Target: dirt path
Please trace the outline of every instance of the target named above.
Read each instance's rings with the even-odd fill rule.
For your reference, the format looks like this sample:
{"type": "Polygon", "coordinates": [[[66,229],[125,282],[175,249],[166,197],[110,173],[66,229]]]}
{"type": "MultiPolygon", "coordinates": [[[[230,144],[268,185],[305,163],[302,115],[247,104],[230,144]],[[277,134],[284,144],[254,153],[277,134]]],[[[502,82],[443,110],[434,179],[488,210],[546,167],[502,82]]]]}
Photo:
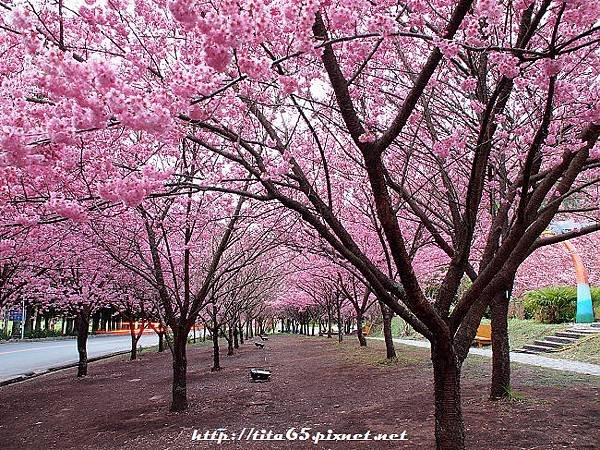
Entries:
{"type": "MultiPolygon", "coordinates": [[[[200,346],[190,349],[188,386],[191,406],[188,412],[180,414],[168,413],[170,372],[170,355],[144,354],[141,361],[110,360],[92,364],[89,378],[77,381],[72,370],[45,376],[23,383],[0,388],[0,449],[113,449],[117,448],[160,449],[206,448],[207,442],[193,442],[191,438],[194,428],[202,433],[224,426],[232,433],[252,428],[284,433],[291,427],[312,427],[311,432],[358,433],[400,433],[406,429],[408,441],[391,443],[359,442],[330,443],[240,442],[220,444],[225,449],[261,448],[395,448],[428,449],[434,447],[431,366],[424,349],[402,347],[400,361],[394,365],[385,364],[383,343],[373,341],[369,349],[358,349],[353,339],[341,345],[323,338],[280,336],[270,338],[263,351],[248,343],[234,357],[223,357],[223,371],[210,374],[210,347],[200,346]],[[249,383],[248,370],[252,367],[269,367],[274,373],[270,383],[249,383]]],[[[525,399],[518,402],[490,403],[487,399],[489,361],[468,359],[463,382],[463,400],[469,448],[478,449],[592,449],[598,446],[596,422],[600,414],[600,386],[593,377],[557,374],[537,368],[521,367],[515,373],[515,387],[525,399]]]]}

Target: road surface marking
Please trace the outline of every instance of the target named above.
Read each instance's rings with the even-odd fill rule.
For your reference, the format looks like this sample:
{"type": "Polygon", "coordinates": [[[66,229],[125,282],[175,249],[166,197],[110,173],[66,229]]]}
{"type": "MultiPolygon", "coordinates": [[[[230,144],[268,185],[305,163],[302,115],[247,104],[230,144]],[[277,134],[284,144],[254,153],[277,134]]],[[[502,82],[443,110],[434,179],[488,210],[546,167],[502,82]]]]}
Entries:
{"type": "Polygon", "coordinates": [[[50,349],[59,348],[71,347],[71,345],[61,345],[61,346],[41,347],[26,349],[8,351],[4,352],[0,352],[0,355],[4,355],[9,354],[23,352],[41,350],[46,350],[50,349]]]}

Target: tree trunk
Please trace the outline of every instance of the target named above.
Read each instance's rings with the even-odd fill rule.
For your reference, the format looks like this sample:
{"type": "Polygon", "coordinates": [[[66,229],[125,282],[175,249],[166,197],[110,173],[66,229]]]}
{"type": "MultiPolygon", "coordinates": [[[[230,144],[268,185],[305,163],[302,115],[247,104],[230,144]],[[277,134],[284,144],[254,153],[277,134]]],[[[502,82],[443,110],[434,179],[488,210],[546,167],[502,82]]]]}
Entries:
{"type": "Polygon", "coordinates": [[[98,331],[100,324],[100,312],[98,311],[94,313],[92,319],[92,333],[96,333],[98,331]]]}
{"type": "Polygon", "coordinates": [[[137,359],[137,340],[132,334],[131,339],[131,345],[130,360],[132,361],[137,359]]]}
{"type": "Polygon", "coordinates": [[[67,318],[66,321],[66,329],[65,333],[70,336],[73,335],[74,324],[74,320],[71,318],[67,318]]]}
{"type": "Polygon", "coordinates": [[[460,385],[460,368],[453,347],[451,343],[437,343],[432,343],[431,358],[433,363],[434,375],[435,422],[436,450],[461,450],[465,448],[464,441],[465,432],[461,406],[460,385]]]}
{"type": "Polygon", "coordinates": [[[188,406],[187,397],[187,359],[186,355],[187,337],[188,332],[185,326],[180,326],[173,331],[173,346],[172,350],[173,362],[172,399],[170,411],[182,411],[186,410],[188,406]]]}
{"type": "Polygon", "coordinates": [[[22,326],[22,322],[12,321],[12,324],[10,336],[13,338],[19,337],[20,339],[20,327],[22,326]],[[17,323],[19,323],[18,327],[17,324],[17,323]]]}
{"type": "Polygon", "coordinates": [[[327,314],[328,317],[327,322],[328,320],[327,327],[327,338],[332,338],[332,322],[331,311],[329,308],[327,314]]]}
{"type": "Polygon", "coordinates": [[[490,306],[491,310],[492,346],[492,377],[490,395],[490,400],[495,400],[504,398],[508,396],[510,391],[510,350],[508,332],[508,313],[509,299],[504,291],[496,295],[490,306]]]}
{"type": "Polygon", "coordinates": [[[25,332],[26,336],[28,333],[30,336],[33,330],[34,320],[34,310],[33,306],[27,305],[26,305],[25,309],[26,313],[25,322],[25,332]]]}
{"type": "Polygon", "coordinates": [[[239,336],[240,344],[243,344],[244,342],[244,335],[243,330],[244,332],[243,326],[240,320],[239,325],[239,336]]]}
{"type": "Polygon", "coordinates": [[[387,359],[392,359],[396,358],[396,354],[394,345],[391,325],[393,314],[391,310],[384,304],[380,301],[380,307],[382,312],[383,322],[383,331],[384,339],[386,347],[386,355],[387,359]]]}
{"type": "Polygon", "coordinates": [[[233,338],[233,332],[232,328],[229,324],[227,327],[227,331],[228,335],[227,338],[228,347],[227,356],[230,356],[234,355],[233,338]]]}
{"type": "Polygon", "coordinates": [[[363,330],[363,318],[362,313],[358,313],[356,317],[357,329],[357,335],[359,343],[361,347],[366,347],[367,345],[367,341],[364,335],[363,330]]]}
{"type": "Polygon", "coordinates": [[[39,308],[36,312],[35,327],[35,331],[37,332],[41,332],[42,327],[41,326],[43,317],[39,310],[39,308]]]}
{"type": "Polygon", "coordinates": [[[137,358],[137,344],[140,336],[136,335],[135,325],[135,321],[131,318],[130,317],[129,324],[130,333],[131,341],[131,345],[130,360],[136,360],[137,358]]]}
{"type": "Polygon", "coordinates": [[[102,311],[102,312],[100,324],[100,329],[103,331],[108,331],[108,325],[107,327],[108,319],[108,313],[106,310],[102,311]]]}
{"type": "Polygon", "coordinates": [[[338,341],[341,343],[343,340],[343,327],[344,325],[341,318],[341,313],[340,306],[338,303],[337,308],[337,317],[338,337],[338,341]]]}
{"type": "Polygon", "coordinates": [[[221,369],[220,364],[220,360],[219,339],[218,335],[219,331],[219,327],[215,326],[212,330],[213,350],[213,366],[211,371],[218,371],[221,369]]]}
{"type": "Polygon", "coordinates": [[[75,320],[75,326],[77,334],[77,343],[78,357],[79,355],[77,377],[82,377],[87,375],[88,360],[87,355],[87,341],[89,329],[89,323],[90,317],[89,312],[82,310],[77,313],[75,320]]]}
{"type": "Polygon", "coordinates": [[[237,324],[236,323],[233,326],[233,344],[235,349],[239,349],[238,329],[237,324]]]}
{"type": "Polygon", "coordinates": [[[165,350],[164,341],[165,332],[164,331],[160,331],[158,334],[159,341],[158,344],[158,352],[162,352],[165,350]]]}

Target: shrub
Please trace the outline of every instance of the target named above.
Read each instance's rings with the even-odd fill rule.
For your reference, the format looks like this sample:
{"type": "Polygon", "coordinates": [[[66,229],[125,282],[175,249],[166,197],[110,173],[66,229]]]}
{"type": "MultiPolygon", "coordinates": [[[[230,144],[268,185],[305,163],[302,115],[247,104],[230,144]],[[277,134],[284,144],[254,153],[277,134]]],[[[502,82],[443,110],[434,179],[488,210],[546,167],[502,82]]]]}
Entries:
{"type": "Polygon", "coordinates": [[[41,330],[37,331],[33,330],[25,333],[25,337],[28,338],[32,339],[39,338],[56,337],[61,336],[61,332],[60,331],[50,330],[41,330]]]}
{"type": "MultiPolygon", "coordinates": [[[[553,323],[574,322],[576,317],[577,288],[573,286],[551,286],[535,290],[526,292],[523,297],[523,304],[526,318],[532,318],[541,323],[553,323]]],[[[592,299],[596,315],[598,316],[600,311],[600,288],[591,288],[592,294],[592,299]]]]}

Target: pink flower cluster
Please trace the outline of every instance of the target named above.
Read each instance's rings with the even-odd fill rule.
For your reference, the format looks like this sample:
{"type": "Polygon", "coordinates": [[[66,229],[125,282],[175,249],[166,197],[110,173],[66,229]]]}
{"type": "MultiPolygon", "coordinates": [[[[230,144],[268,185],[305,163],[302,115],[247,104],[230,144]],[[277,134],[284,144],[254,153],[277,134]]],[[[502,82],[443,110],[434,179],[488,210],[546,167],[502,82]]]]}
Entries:
{"type": "Polygon", "coordinates": [[[279,81],[282,87],[282,89],[285,94],[291,94],[297,91],[299,86],[297,78],[292,76],[280,76],[279,81]]]}
{"type": "Polygon", "coordinates": [[[359,136],[358,140],[362,143],[371,143],[375,142],[376,138],[375,134],[373,132],[367,131],[359,136]]]}
{"type": "Polygon", "coordinates": [[[562,62],[558,60],[550,59],[545,59],[541,63],[542,70],[545,76],[549,77],[557,75],[561,71],[562,67],[562,62]]]}
{"type": "Polygon", "coordinates": [[[509,78],[514,78],[518,77],[520,73],[519,68],[519,59],[509,54],[503,53],[497,52],[499,53],[492,53],[489,58],[490,62],[496,65],[497,70],[503,75],[509,78]]]}
{"type": "Polygon", "coordinates": [[[13,253],[14,255],[14,241],[6,239],[0,239],[0,260],[4,258],[9,258],[13,253]]]}
{"type": "Polygon", "coordinates": [[[451,59],[457,56],[459,48],[457,43],[453,41],[447,40],[438,40],[434,43],[440,50],[446,59],[451,59]]]}
{"type": "Polygon", "coordinates": [[[100,197],[111,202],[122,202],[127,206],[134,207],[142,203],[145,198],[152,193],[162,190],[164,186],[164,182],[171,176],[172,171],[160,172],[150,166],[145,166],[142,170],[140,175],[134,175],[120,179],[114,179],[106,181],[98,190],[100,197]]]}
{"type": "Polygon", "coordinates": [[[353,10],[347,7],[342,6],[334,9],[333,10],[329,17],[330,21],[330,26],[334,29],[341,30],[345,30],[352,29],[355,19],[354,15],[353,10]]]}
{"type": "Polygon", "coordinates": [[[442,158],[447,158],[452,150],[464,150],[466,147],[466,143],[464,138],[457,132],[456,132],[446,138],[442,139],[438,141],[434,144],[432,149],[435,154],[442,158]]]}
{"type": "Polygon", "coordinates": [[[42,156],[33,154],[29,148],[23,143],[23,137],[13,130],[3,127],[0,134],[0,166],[10,166],[25,167],[37,162],[41,162],[42,156]]]}
{"type": "Polygon", "coordinates": [[[78,222],[82,222],[87,220],[87,213],[84,207],[83,207],[74,201],[66,199],[55,193],[51,193],[50,198],[46,204],[47,210],[50,212],[62,217],[78,222]]]}
{"type": "Polygon", "coordinates": [[[196,13],[196,2],[193,0],[175,0],[170,2],[168,6],[171,13],[174,19],[181,23],[184,27],[188,28],[192,28],[196,23],[197,18],[196,13]]]}

